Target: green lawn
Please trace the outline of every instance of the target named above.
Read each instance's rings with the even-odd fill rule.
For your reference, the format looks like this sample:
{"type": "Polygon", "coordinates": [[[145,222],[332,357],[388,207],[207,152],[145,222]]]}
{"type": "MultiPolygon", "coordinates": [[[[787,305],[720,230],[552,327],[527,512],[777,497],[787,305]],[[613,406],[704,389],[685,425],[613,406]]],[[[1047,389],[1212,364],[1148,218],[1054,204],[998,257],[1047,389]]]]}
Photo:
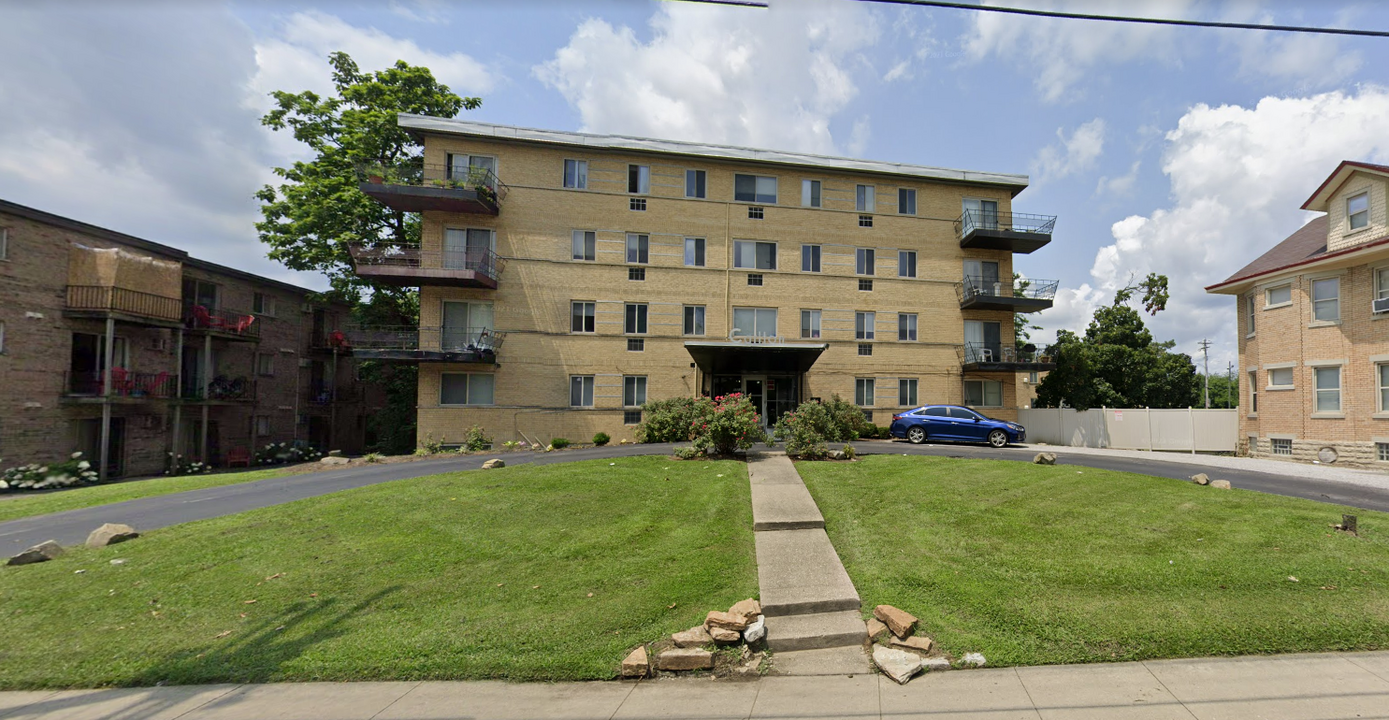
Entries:
{"type": "Polygon", "coordinates": [[[953,655],[980,650],[994,666],[1282,652],[1383,649],[1389,640],[1389,515],[1240,490],[1222,491],[1173,480],[1075,467],[923,457],[873,456],[854,463],[798,463],[798,467],[826,519],[827,530],[866,607],[891,603],[920,617],[922,629],[953,655]],[[1345,511],[1359,515],[1361,538],[1335,533],[1329,527],[1345,511]]]}
{"type": "Polygon", "coordinates": [[[34,494],[18,493],[0,496],[0,522],[34,516],[198,489],[247,482],[275,477],[284,474],[284,469],[270,468],[243,472],[156,478],[82,487],[34,494]]]}
{"type": "Polygon", "coordinates": [[[522,681],[611,678],[628,649],[698,623],[708,612],[757,593],[748,481],[743,463],[734,462],[681,463],[656,456],[453,473],[387,483],[149,533],[141,539],[99,550],[78,549],[53,562],[17,568],[0,567],[0,689],[272,681],[508,678],[522,681]]]}

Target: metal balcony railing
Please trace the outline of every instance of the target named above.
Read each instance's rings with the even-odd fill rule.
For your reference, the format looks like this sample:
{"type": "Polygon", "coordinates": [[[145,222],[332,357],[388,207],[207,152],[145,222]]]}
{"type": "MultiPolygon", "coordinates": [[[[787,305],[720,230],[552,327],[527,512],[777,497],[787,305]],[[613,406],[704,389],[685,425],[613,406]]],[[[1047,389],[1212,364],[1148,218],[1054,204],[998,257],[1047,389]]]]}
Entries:
{"type": "Polygon", "coordinates": [[[312,405],[328,405],[334,403],[349,403],[359,401],[362,397],[362,392],[360,386],[339,386],[335,387],[333,383],[325,382],[311,382],[307,390],[307,400],[312,405]]]}
{"type": "Polygon", "coordinates": [[[389,166],[374,164],[368,164],[357,167],[360,181],[377,185],[396,185],[458,189],[476,191],[484,199],[496,204],[505,198],[509,188],[490,169],[483,167],[436,164],[389,166]]]}
{"type": "Polygon", "coordinates": [[[414,245],[389,243],[376,245],[352,244],[347,248],[357,267],[374,266],[475,271],[494,280],[498,279],[506,260],[487,248],[472,248],[461,250],[426,250],[414,245]]]}
{"type": "Polygon", "coordinates": [[[180,320],[181,299],[110,286],[71,285],[67,287],[66,307],[70,310],[115,312],[176,322],[180,320]]]}
{"type": "Polygon", "coordinates": [[[260,324],[255,314],[228,308],[215,308],[211,309],[199,304],[185,304],[183,319],[187,328],[197,330],[205,330],[257,339],[260,335],[260,324]]]}
{"type": "Polygon", "coordinates": [[[476,353],[495,353],[503,344],[506,334],[491,328],[479,327],[462,328],[452,327],[376,326],[362,326],[344,331],[346,348],[368,350],[397,350],[476,353]]]}
{"type": "Polygon", "coordinates": [[[1059,281],[1050,280],[1028,279],[1023,287],[1021,282],[1016,285],[1012,282],[990,277],[965,275],[961,282],[955,285],[958,298],[962,303],[975,298],[1021,298],[1039,300],[1053,300],[1059,285],[1059,281]]]}
{"type": "Polygon", "coordinates": [[[203,392],[202,379],[196,376],[185,377],[181,398],[185,400],[198,401],[210,400],[215,401],[248,401],[255,398],[255,383],[247,376],[238,376],[216,375],[208,384],[206,396],[203,392]]]}
{"type": "Polygon", "coordinates": [[[988,230],[1050,235],[1053,231],[1057,216],[970,209],[965,211],[954,224],[956,239],[963,239],[977,230],[988,230]]]}
{"type": "MultiPolygon", "coordinates": [[[[136,373],[123,368],[113,367],[111,371],[111,385],[109,397],[165,399],[176,397],[177,386],[175,374],[167,371],[156,373],[136,373]]],[[[105,391],[105,380],[103,371],[66,371],[64,378],[65,395],[76,397],[108,397],[105,391]]]]}
{"type": "Polygon", "coordinates": [[[959,348],[958,352],[962,365],[985,364],[1045,364],[1051,362],[1051,358],[1032,344],[1017,346],[1011,343],[966,342],[959,348]]]}

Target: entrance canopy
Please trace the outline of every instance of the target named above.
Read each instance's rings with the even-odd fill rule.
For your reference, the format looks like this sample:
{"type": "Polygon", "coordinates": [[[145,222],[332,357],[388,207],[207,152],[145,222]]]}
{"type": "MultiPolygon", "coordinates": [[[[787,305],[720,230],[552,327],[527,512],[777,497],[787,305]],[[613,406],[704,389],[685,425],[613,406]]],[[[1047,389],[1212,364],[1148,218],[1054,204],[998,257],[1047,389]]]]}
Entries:
{"type": "Polygon", "coordinates": [[[722,341],[688,341],[685,346],[698,367],[706,375],[783,373],[788,374],[798,374],[807,372],[828,345],[824,343],[793,343],[775,342],[757,343],[722,341]]]}

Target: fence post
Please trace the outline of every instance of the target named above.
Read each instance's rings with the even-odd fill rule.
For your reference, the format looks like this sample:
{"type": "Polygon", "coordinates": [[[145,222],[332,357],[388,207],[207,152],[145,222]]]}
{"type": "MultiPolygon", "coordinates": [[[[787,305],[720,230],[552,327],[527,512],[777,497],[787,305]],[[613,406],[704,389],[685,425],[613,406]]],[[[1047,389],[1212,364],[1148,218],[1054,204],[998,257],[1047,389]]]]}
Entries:
{"type": "Polygon", "coordinates": [[[1191,440],[1191,454],[1196,454],[1196,431],[1194,419],[1194,409],[1189,405],[1189,420],[1191,440]]]}
{"type": "Polygon", "coordinates": [[[1147,424],[1149,441],[1148,444],[1148,452],[1154,452],[1153,441],[1153,435],[1151,409],[1150,407],[1145,407],[1145,419],[1147,424]]]}

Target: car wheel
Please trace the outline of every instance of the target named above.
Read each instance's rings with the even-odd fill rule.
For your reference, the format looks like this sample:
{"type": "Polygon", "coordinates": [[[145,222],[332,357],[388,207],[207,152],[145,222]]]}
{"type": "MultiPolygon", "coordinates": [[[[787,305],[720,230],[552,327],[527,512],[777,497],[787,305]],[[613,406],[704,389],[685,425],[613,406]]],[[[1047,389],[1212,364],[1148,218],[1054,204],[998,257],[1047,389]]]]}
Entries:
{"type": "Polygon", "coordinates": [[[988,441],[991,446],[995,448],[1004,448],[1008,443],[1008,438],[1006,433],[1002,430],[993,430],[988,436],[988,441]]]}
{"type": "Polygon", "coordinates": [[[927,438],[927,435],[923,427],[916,426],[908,429],[906,433],[906,438],[913,444],[921,444],[925,442],[927,438]]]}

